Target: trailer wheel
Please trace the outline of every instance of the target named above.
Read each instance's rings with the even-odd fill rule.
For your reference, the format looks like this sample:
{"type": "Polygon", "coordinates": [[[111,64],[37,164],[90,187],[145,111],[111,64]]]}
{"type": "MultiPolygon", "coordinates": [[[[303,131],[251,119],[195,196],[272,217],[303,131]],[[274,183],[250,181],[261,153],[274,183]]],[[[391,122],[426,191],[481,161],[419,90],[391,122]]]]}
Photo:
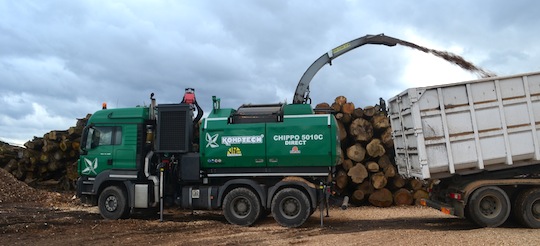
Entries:
{"type": "Polygon", "coordinates": [[[509,199],[505,191],[498,187],[494,186],[487,186],[474,191],[469,200],[467,207],[467,211],[473,222],[482,227],[497,227],[505,222],[509,216],[511,208],[509,199]]]}
{"type": "Polygon", "coordinates": [[[273,216],[276,221],[282,226],[289,227],[298,227],[305,223],[311,214],[312,211],[308,197],[301,191],[295,188],[285,188],[277,193],[273,198],[271,207],[273,216]]]}
{"type": "Polygon", "coordinates": [[[98,203],[99,210],[102,217],[106,219],[115,220],[127,217],[129,214],[128,204],[127,202],[126,195],[122,189],[116,186],[109,186],[103,190],[99,196],[98,203]]]}
{"type": "Polygon", "coordinates": [[[515,216],[519,222],[525,226],[532,228],[540,228],[540,189],[536,188],[527,190],[519,194],[516,200],[515,205],[514,212],[515,210],[515,216]]]}
{"type": "Polygon", "coordinates": [[[223,212],[225,217],[229,223],[244,226],[249,226],[253,224],[260,218],[261,210],[261,206],[259,200],[255,194],[250,190],[246,188],[237,188],[232,190],[225,196],[223,204],[223,212]]]}

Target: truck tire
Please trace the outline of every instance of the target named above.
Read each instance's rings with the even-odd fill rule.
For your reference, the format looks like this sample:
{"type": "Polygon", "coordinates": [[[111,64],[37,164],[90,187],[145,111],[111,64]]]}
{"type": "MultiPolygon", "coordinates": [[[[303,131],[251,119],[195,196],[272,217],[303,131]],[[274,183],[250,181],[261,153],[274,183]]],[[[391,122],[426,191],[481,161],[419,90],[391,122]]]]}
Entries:
{"type": "Polygon", "coordinates": [[[482,187],[475,191],[473,193],[469,199],[467,210],[470,219],[478,225],[484,227],[496,227],[504,223],[509,216],[511,209],[510,201],[505,191],[498,187],[494,186],[488,186],[486,187],[482,187]]]}
{"type": "Polygon", "coordinates": [[[250,226],[256,222],[261,216],[261,206],[260,202],[258,198],[253,191],[246,188],[235,188],[228,193],[225,197],[223,203],[223,212],[225,217],[229,223],[244,226],[250,226]]]}
{"type": "Polygon", "coordinates": [[[312,213],[312,211],[308,197],[301,191],[295,188],[285,188],[277,193],[272,200],[271,209],[272,214],[277,223],[285,227],[298,227],[304,224],[312,213]]]}
{"type": "Polygon", "coordinates": [[[533,188],[520,193],[516,199],[515,203],[514,212],[515,218],[523,225],[532,228],[540,228],[540,188],[533,188]]]}
{"type": "Polygon", "coordinates": [[[99,210],[102,217],[106,219],[112,220],[116,220],[122,218],[126,218],[129,214],[128,205],[125,192],[120,188],[116,186],[109,186],[103,190],[99,196],[98,203],[99,210]]]}

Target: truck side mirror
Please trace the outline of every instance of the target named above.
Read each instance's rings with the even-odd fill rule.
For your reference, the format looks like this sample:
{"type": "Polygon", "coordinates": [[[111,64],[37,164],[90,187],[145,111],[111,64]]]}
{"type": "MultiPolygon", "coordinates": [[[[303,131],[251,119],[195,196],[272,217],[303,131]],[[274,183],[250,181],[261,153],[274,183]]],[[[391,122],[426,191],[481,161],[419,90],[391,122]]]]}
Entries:
{"type": "Polygon", "coordinates": [[[81,154],[84,155],[88,153],[88,149],[91,149],[92,147],[92,141],[95,130],[93,126],[91,125],[84,127],[81,140],[80,149],[81,154]]]}

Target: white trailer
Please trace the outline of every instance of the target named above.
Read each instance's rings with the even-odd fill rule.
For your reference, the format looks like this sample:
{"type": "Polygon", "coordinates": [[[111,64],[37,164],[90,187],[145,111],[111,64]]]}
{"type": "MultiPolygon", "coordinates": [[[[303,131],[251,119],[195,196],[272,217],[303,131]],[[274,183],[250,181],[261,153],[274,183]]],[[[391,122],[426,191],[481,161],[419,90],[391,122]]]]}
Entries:
{"type": "Polygon", "coordinates": [[[435,186],[425,204],[461,217],[467,217],[479,225],[494,227],[504,223],[512,211],[517,220],[530,227],[539,228],[540,222],[540,154],[540,72],[503,77],[495,77],[471,81],[435,86],[408,89],[389,100],[389,115],[393,131],[396,164],[401,175],[426,180],[438,180],[439,185],[435,186]]]}

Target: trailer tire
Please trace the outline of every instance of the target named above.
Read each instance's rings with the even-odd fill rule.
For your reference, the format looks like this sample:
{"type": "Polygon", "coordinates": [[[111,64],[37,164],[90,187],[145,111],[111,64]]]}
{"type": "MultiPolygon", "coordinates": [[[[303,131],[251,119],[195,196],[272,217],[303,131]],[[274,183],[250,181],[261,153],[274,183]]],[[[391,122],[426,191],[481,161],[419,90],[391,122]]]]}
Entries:
{"type": "Polygon", "coordinates": [[[243,226],[250,226],[256,222],[261,216],[261,205],[257,196],[250,190],[246,188],[236,188],[232,190],[225,196],[223,204],[223,212],[225,217],[229,223],[238,225],[243,226]]]}
{"type": "Polygon", "coordinates": [[[518,195],[515,202],[514,213],[516,219],[523,225],[532,228],[540,228],[540,188],[534,188],[533,189],[529,189],[522,192],[518,195]]]}
{"type": "Polygon", "coordinates": [[[291,227],[298,227],[304,224],[311,215],[312,211],[309,200],[305,193],[295,188],[285,188],[277,193],[274,197],[271,204],[272,214],[274,218],[280,226],[291,227]]]}
{"type": "Polygon", "coordinates": [[[468,213],[471,218],[470,219],[478,225],[484,227],[496,227],[504,223],[509,216],[511,209],[509,198],[505,191],[498,187],[494,186],[488,186],[486,187],[482,187],[472,193],[467,206],[468,213]]]}
{"type": "Polygon", "coordinates": [[[98,205],[101,216],[106,219],[112,220],[116,220],[122,218],[126,218],[129,214],[128,205],[125,192],[117,186],[108,186],[100,193],[98,201],[98,205]]]}

